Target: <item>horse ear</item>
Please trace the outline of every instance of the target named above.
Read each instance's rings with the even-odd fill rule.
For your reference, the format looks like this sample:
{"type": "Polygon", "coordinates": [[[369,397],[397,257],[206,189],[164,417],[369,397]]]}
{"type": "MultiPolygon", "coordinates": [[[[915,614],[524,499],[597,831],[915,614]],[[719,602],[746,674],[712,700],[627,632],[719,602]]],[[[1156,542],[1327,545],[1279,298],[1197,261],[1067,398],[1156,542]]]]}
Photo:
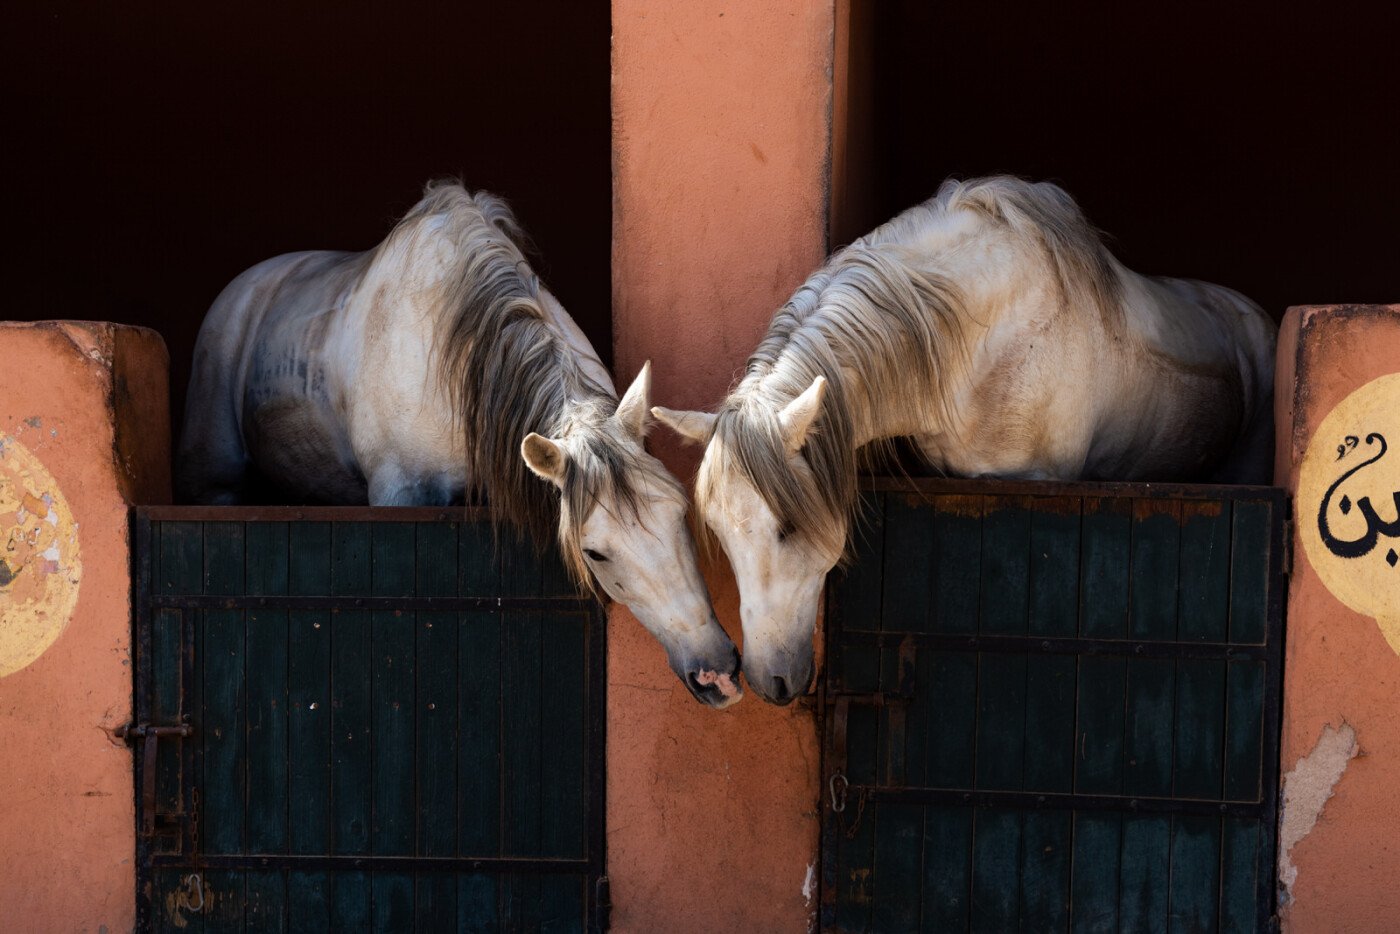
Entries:
{"type": "Polygon", "coordinates": [[[819,375],[805,391],[781,410],[779,417],[780,429],[789,454],[795,453],[801,449],[816,418],[820,412],[826,386],[826,378],[819,375]]]}
{"type": "Polygon", "coordinates": [[[619,403],[614,417],[628,434],[639,441],[644,435],[648,413],[651,381],[651,369],[650,360],[643,364],[641,369],[619,403]]]}
{"type": "Polygon", "coordinates": [[[717,414],[696,411],[678,411],[658,406],[651,409],[653,416],[685,439],[701,444],[707,444],[713,432],[717,414]]]}
{"type": "Polygon", "coordinates": [[[521,445],[521,454],[530,470],[543,479],[562,487],[567,457],[565,450],[556,442],[533,432],[526,436],[521,445]]]}

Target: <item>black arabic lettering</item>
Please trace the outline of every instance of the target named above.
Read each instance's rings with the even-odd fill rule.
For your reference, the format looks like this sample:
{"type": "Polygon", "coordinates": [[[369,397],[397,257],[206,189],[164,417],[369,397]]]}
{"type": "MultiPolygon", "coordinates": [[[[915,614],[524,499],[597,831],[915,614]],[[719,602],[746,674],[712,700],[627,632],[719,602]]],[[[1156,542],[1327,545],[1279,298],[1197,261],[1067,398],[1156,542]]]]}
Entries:
{"type": "MultiPolygon", "coordinates": [[[[1369,497],[1363,497],[1355,503],[1366,523],[1366,532],[1359,538],[1352,540],[1339,539],[1331,532],[1328,517],[1332,497],[1343,483],[1362,469],[1380,460],[1388,452],[1387,441],[1378,433],[1371,433],[1364,438],[1367,446],[1379,441],[1379,451],[1370,459],[1360,462],[1337,478],[1325,493],[1318,512],[1318,529],[1324,545],[1335,555],[1345,558],[1363,557],[1374,549],[1380,536],[1400,537],[1400,492],[1391,493],[1397,514],[1396,519],[1388,522],[1380,519],[1369,497]]],[[[1344,515],[1348,510],[1347,497],[1343,497],[1342,508],[1344,515]]]]}

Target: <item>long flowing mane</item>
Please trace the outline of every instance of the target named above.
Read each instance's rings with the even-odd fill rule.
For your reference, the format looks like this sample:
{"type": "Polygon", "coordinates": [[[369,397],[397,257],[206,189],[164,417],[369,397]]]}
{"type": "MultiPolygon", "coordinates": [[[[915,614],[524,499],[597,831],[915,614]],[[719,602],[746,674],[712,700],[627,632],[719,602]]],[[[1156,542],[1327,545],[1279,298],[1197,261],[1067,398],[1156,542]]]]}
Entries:
{"type": "Polygon", "coordinates": [[[529,532],[537,544],[546,542],[557,528],[565,562],[578,583],[592,585],[577,542],[580,526],[600,497],[609,492],[622,507],[636,509],[640,500],[632,479],[639,468],[656,474],[619,438],[610,417],[618,407],[616,395],[584,372],[576,352],[550,322],[541,301],[540,285],[525,256],[526,242],[521,228],[504,200],[486,192],[470,193],[454,180],[429,183],[423,198],[401,221],[380,249],[386,248],[420,221],[431,218],[442,224],[439,234],[454,246],[457,267],[449,271],[439,300],[436,357],[437,375],[453,406],[457,429],[465,433],[468,474],[500,519],[529,532]],[[529,470],[520,453],[520,443],[531,431],[553,438],[576,436],[581,442],[572,449],[561,497],[529,470]]]}
{"type": "Polygon", "coordinates": [[[832,256],[776,314],[765,337],[751,356],[741,382],[720,407],[708,453],[697,480],[696,497],[701,512],[726,486],[719,481],[725,470],[737,470],[758,492],[786,532],[807,536],[842,554],[857,505],[857,474],[863,457],[889,455],[894,439],[876,438],[861,451],[856,448],[871,407],[905,412],[904,424],[929,424],[934,416],[953,419],[945,378],[950,360],[968,355],[961,323],[969,314],[964,295],[937,256],[910,248],[918,231],[957,211],[973,211],[1049,259],[1066,303],[1094,307],[1111,330],[1121,326],[1120,282],[1100,235],[1063,189],[1004,176],[963,183],[949,179],[932,199],[909,210],[832,256]],[[828,381],[823,406],[801,449],[809,471],[794,471],[789,463],[777,413],[819,376],[828,381]]]}

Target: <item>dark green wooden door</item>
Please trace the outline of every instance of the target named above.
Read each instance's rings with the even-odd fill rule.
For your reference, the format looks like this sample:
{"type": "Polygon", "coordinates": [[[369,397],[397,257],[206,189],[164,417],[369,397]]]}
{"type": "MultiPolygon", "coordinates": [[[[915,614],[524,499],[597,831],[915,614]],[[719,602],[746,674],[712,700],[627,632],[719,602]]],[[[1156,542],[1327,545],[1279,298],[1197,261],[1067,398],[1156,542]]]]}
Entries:
{"type": "Polygon", "coordinates": [[[1272,924],[1284,569],[1282,548],[1286,501],[1280,490],[1243,488],[873,481],[856,560],[844,576],[834,575],[827,602],[828,672],[822,695],[825,736],[822,923],[829,931],[1007,931],[1139,932],[1258,931],[1272,924]]]}
{"type": "Polygon", "coordinates": [[[176,509],[138,511],[135,516],[139,869],[138,900],[143,927],[160,930],[385,931],[580,931],[602,924],[605,619],[598,604],[577,597],[556,558],[540,559],[505,536],[497,551],[487,516],[481,511],[176,509]]]}

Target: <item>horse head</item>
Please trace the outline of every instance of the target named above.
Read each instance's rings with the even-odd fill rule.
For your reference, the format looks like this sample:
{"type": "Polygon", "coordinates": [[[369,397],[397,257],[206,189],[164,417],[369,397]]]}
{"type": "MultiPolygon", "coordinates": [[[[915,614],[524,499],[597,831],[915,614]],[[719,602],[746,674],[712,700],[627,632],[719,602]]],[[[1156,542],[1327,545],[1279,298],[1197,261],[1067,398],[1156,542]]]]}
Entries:
{"type": "Polygon", "coordinates": [[[649,413],[650,367],[647,363],[612,413],[592,402],[573,402],[557,438],[530,433],[520,446],[523,458],[533,473],[555,485],[561,493],[560,540],[564,559],[578,580],[601,587],[613,599],[625,604],[665,648],[671,668],[699,702],[723,709],[742,697],[739,652],[714,616],[687,520],[688,502],[683,488],[642,445],[649,413]]]}
{"type": "Polygon", "coordinates": [[[686,438],[707,445],[695,486],[697,505],[705,526],[727,554],[739,588],[744,639],[745,678],[764,700],[785,705],[806,691],[813,677],[813,634],[825,576],[842,558],[850,520],[815,474],[803,448],[821,411],[826,381],[818,376],[806,391],[781,408],[760,399],[748,399],[717,414],[652,409],[657,418],[686,438]]]}

